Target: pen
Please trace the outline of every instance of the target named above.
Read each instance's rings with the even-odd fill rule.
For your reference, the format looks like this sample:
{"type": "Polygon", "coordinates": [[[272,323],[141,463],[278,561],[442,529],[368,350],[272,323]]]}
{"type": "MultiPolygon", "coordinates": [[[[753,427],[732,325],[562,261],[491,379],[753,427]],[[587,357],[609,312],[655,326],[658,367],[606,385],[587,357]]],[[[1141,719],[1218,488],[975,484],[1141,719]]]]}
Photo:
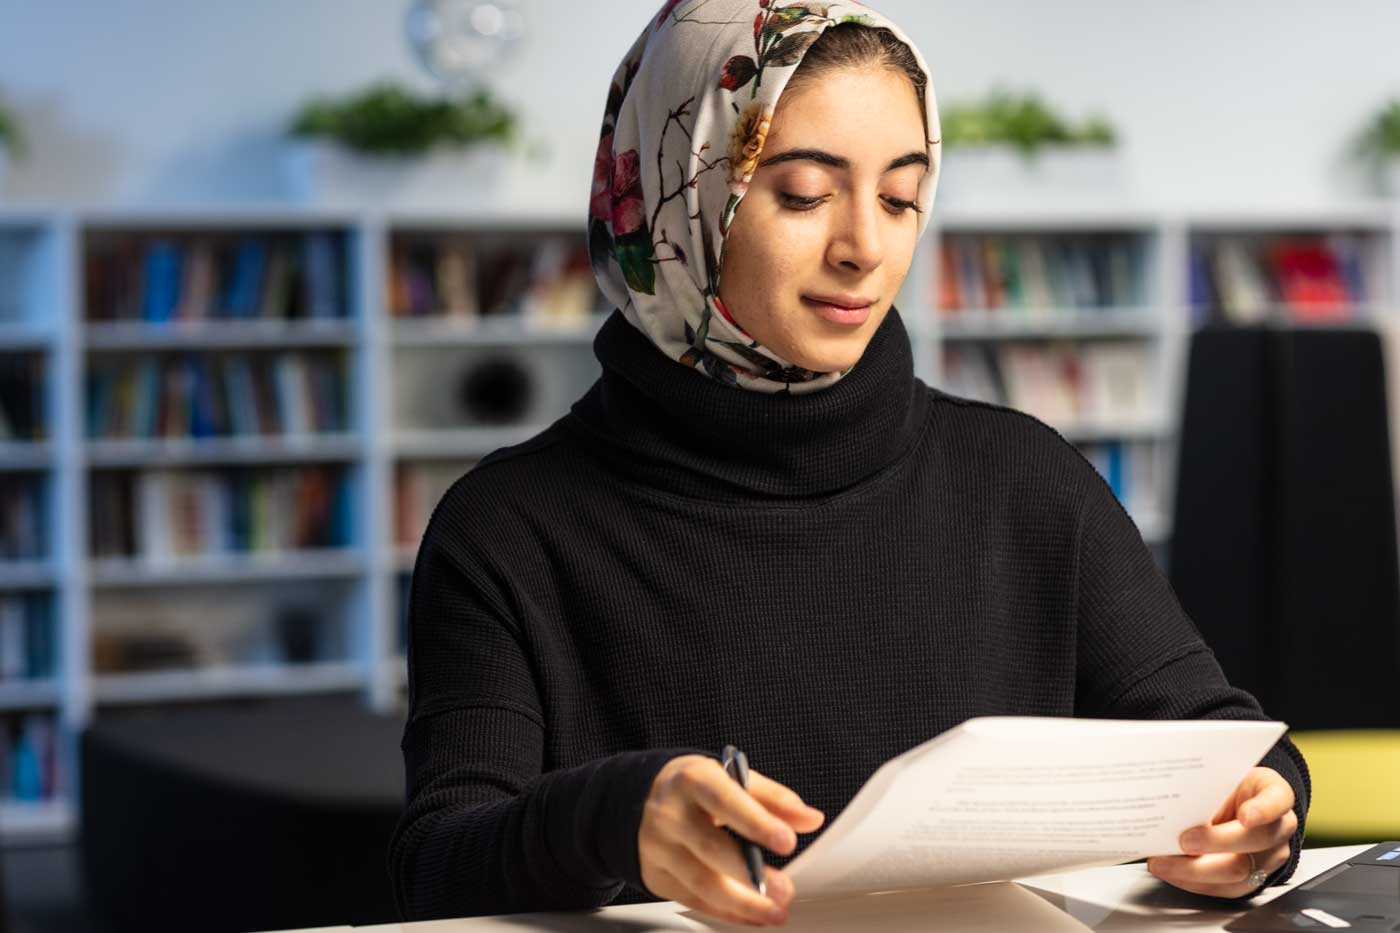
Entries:
{"type": "MultiPolygon", "coordinates": [[[[739,836],[753,887],[761,894],[766,896],[766,886],[763,858],[758,844],[739,836]]],[[[732,744],[726,744],[722,752],[722,762],[725,770],[746,792],[748,788],[748,765],[746,755],[732,744]]]]}

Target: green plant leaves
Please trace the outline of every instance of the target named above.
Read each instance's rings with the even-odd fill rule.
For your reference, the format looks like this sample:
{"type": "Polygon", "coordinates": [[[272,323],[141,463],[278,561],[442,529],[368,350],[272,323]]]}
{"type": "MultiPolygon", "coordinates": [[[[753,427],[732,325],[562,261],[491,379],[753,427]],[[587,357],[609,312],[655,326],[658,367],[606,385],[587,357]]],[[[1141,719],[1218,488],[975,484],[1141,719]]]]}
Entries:
{"type": "Polygon", "coordinates": [[[380,82],[343,101],[313,100],[304,105],[288,127],[293,136],[333,138],[355,149],[373,154],[409,154],[422,152],[437,144],[468,146],[487,141],[514,143],[517,137],[517,122],[514,113],[496,101],[488,90],[481,89],[462,99],[441,99],[421,98],[393,82],[380,82]]]}
{"type": "Polygon", "coordinates": [[[943,144],[950,146],[1000,144],[1013,146],[1029,157],[1044,144],[1055,143],[1077,145],[1112,145],[1116,139],[1115,130],[1102,118],[1090,118],[1079,129],[1070,125],[1033,93],[1016,96],[997,88],[981,102],[946,106],[940,118],[943,144]]]}

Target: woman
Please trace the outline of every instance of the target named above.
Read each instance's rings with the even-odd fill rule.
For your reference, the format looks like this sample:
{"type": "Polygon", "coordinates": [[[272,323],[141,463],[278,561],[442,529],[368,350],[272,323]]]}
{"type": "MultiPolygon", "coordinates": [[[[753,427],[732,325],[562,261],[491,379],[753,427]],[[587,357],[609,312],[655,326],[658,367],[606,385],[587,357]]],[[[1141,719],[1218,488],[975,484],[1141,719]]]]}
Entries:
{"type": "MultiPolygon", "coordinates": [[[[604,374],[566,416],[528,442],[493,452],[443,496],[420,547],[410,597],[410,711],[403,742],[410,799],[391,846],[390,866],[400,911],[410,919],[588,907],[668,898],[734,922],[781,922],[795,890],[782,869],[884,761],[975,715],[1005,714],[1129,718],[1267,719],[1254,697],[1229,685],[1109,488],[1072,445],[1026,414],[948,396],[915,379],[908,336],[893,302],[929,216],[939,167],[938,117],[924,59],[899,28],[857,2],[669,0],[626,54],[607,102],[589,219],[596,273],[615,310],[593,343],[604,374]],[[752,889],[727,826],[770,849],[767,897],[752,889]],[[757,770],[748,796],[723,773],[716,752],[729,741],[746,750],[757,770]]],[[[1295,869],[1310,789],[1305,761],[1285,737],[1224,803],[1198,846],[1150,860],[1159,877],[1187,890],[1234,899],[1287,879],[1295,869]]]]}

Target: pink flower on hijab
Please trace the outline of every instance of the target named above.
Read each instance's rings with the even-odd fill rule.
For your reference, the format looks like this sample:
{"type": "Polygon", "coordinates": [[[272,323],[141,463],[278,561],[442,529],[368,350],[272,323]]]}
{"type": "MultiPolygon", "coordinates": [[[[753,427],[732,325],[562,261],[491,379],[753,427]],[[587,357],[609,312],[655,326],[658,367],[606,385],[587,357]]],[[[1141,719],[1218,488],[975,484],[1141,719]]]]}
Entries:
{"type": "Polygon", "coordinates": [[[614,237],[621,236],[641,229],[645,219],[645,208],[641,183],[639,154],[635,148],[615,156],[612,150],[613,134],[610,128],[601,138],[596,156],[590,203],[590,216],[609,223],[614,237]]]}

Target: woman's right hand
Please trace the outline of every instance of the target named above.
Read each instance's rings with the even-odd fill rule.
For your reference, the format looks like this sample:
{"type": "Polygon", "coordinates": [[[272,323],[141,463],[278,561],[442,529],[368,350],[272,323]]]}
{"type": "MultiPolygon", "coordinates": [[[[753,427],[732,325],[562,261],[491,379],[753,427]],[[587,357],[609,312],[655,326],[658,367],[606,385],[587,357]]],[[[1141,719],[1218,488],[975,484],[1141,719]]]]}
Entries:
{"type": "Polygon", "coordinates": [[[804,804],[796,792],[750,768],[747,791],[731,778],[717,760],[703,755],[681,755],[667,762],[655,778],[644,807],[638,840],[642,882],[655,896],[676,901],[729,922],[761,926],[784,923],[796,888],[790,878],[775,866],[765,866],[767,897],[754,890],[740,846],[724,827],[776,853],[786,855],[796,849],[796,832],[812,832],[822,824],[825,814],[804,804]]]}

